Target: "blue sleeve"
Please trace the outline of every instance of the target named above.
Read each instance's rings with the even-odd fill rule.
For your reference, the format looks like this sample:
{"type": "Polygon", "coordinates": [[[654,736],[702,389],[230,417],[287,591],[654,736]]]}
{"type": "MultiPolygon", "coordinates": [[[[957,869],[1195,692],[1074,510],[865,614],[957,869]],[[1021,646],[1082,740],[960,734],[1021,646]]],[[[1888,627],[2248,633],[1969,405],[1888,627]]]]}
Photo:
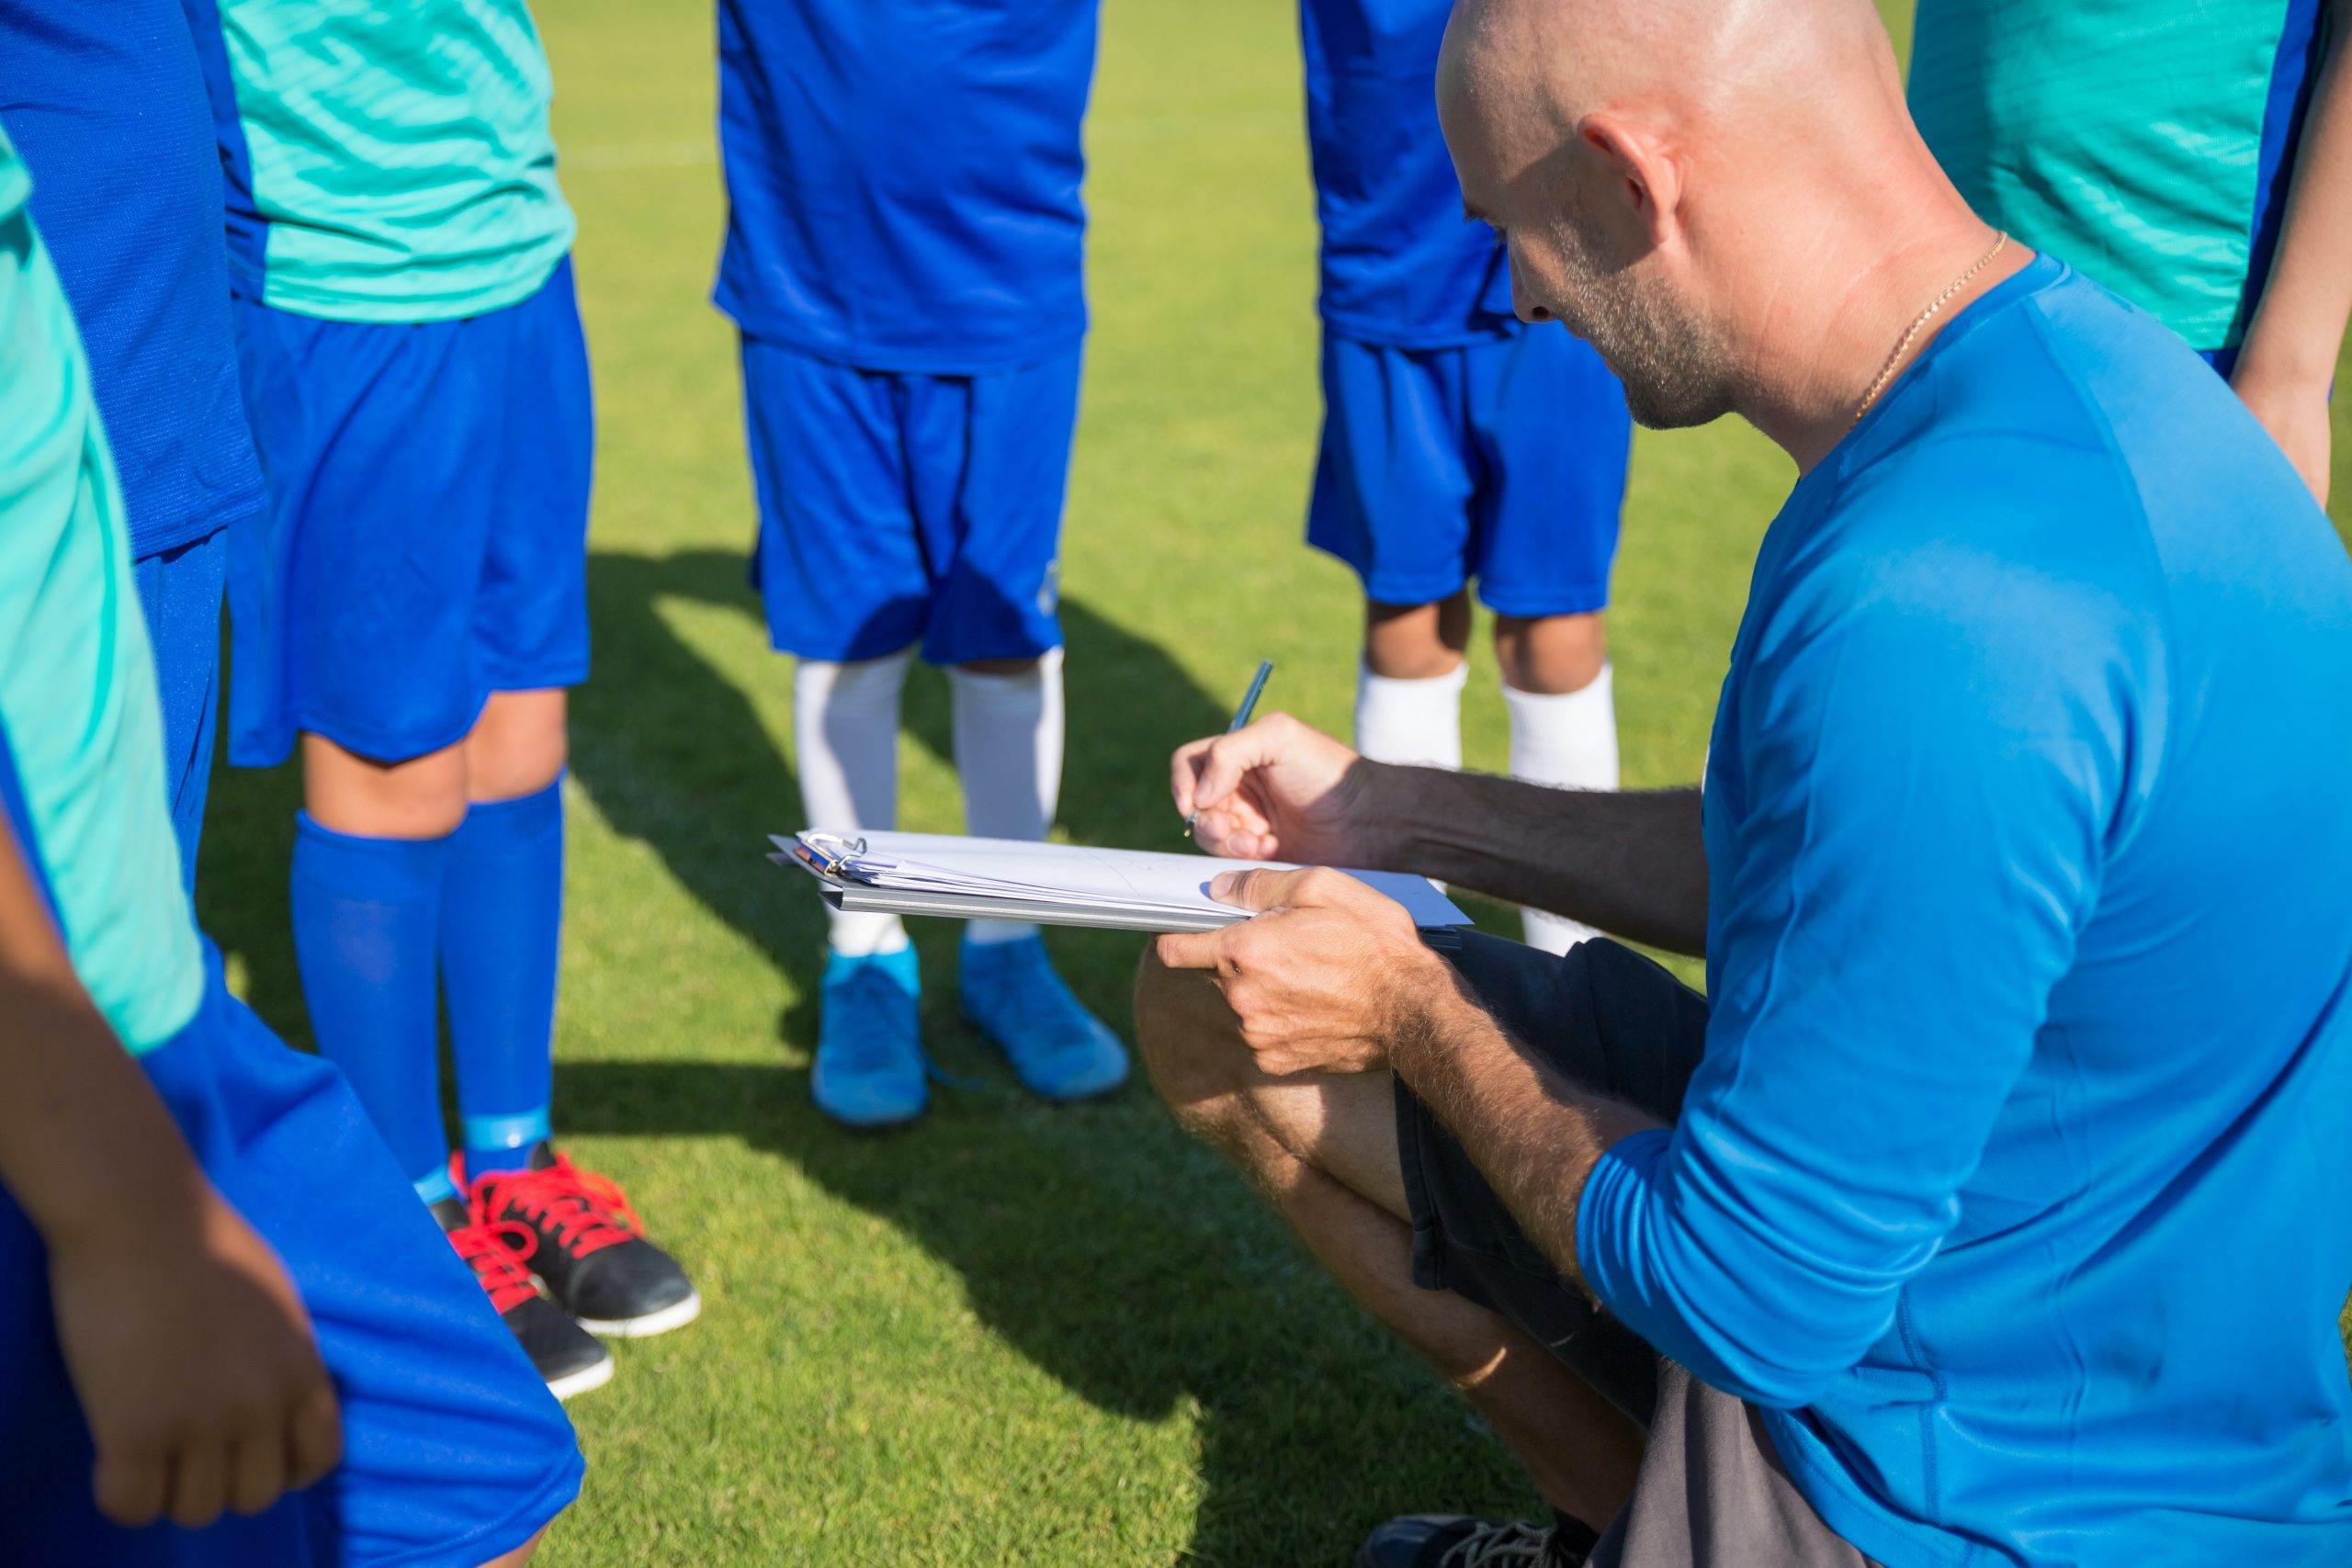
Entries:
{"type": "Polygon", "coordinates": [[[1960,1215],[1957,1194],[1977,1163],[2089,915],[2130,758],[2134,660],[2092,560],[2037,568],[2014,536],[2066,524],[2046,504],[1987,528],[1984,479],[1953,474],[1971,515],[1905,515],[1897,548],[1804,548],[1747,633],[1725,700],[1739,761],[1712,870],[1710,963],[1715,978],[1707,1054],[1676,1127],[1623,1139],[1600,1160],[1582,1195],[1577,1246],[1585,1279],[1617,1316],[1710,1384],[1771,1407],[1808,1404],[1889,1330],[1905,1281],[1930,1260],[1960,1215]]]}

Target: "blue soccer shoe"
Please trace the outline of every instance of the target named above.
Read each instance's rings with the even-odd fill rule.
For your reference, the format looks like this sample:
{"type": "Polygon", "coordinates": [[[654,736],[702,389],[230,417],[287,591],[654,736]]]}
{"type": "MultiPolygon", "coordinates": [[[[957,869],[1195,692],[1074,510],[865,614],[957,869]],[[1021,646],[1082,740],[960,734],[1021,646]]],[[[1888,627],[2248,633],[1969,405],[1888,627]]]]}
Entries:
{"type": "Polygon", "coordinates": [[[819,1038],[811,1079],[812,1097],[819,1109],[838,1122],[855,1128],[876,1128],[909,1122],[923,1112],[928,1103],[927,1059],[922,1046],[918,1023],[919,971],[915,951],[910,944],[895,952],[857,957],[830,952],[820,985],[819,1038]]]}
{"type": "Polygon", "coordinates": [[[1119,1039],[1080,1003],[1052,966],[1042,939],[1035,935],[1012,942],[989,943],[962,942],[960,961],[961,1000],[966,1018],[1004,1053],[1023,1084],[1043,1099],[1064,1103],[1102,1096],[1122,1086],[1129,1073],[1128,1053],[1119,1039]]]}

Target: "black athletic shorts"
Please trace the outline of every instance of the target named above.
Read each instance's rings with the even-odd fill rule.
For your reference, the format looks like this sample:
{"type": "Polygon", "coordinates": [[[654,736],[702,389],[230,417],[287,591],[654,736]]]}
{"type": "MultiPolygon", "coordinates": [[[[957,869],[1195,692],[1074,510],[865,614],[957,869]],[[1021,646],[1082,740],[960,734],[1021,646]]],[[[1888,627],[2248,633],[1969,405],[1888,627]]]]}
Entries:
{"type": "MultiPolygon", "coordinates": [[[[1473,992],[1526,1050],[1573,1081],[1670,1122],[1678,1117],[1686,1087],[1702,1055],[1708,1012],[1706,1001],[1656,963],[1606,939],[1586,940],[1564,957],[1465,930],[1443,934],[1437,942],[1473,992]]],[[[1647,1427],[1658,1398],[1657,1357],[1646,1342],[1592,1304],[1527,1237],[1454,1139],[1400,1080],[1396,1100],[1401,1165],[1413,1224],[1412,1268],[1417,1285],[1457,1293],[1505,1317],[1536,1338],[1626,1414],[1647,1427]]]]}
{"type": "MultiPolygon", "coordinates": [[[[1531,1243],[1454,1140],[1400,1082],[1396,1099],[1401,1161],[1413,1224],[1412,1268],[1417,1284],[1460,1293],[1524,1329],[1649,1432],[1633,1495],[1588,1560],[1596,1568],[1878,1568],[1826,1527],[1787,1474],[1756,1411],[1736,1398],[1703,1384],[1592,1303],[1531,1243]]],[[[1657,964],[1606,939],[1588,940],[1562,957],[1469,931],[1435,939],[1474,992],[1521,1045],[1570,1079],[1671,1122],[1703,1053],[1707,1003],[1657,964]]]]}

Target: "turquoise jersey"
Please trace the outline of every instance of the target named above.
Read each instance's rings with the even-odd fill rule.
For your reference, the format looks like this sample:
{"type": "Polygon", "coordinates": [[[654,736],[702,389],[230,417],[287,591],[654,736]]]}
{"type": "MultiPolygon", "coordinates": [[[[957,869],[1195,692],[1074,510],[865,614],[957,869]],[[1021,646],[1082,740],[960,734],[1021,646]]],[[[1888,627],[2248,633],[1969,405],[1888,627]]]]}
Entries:
{"type": "Polygon", "coordinates": [[[1907,96],[1921,133],[1959,189],[1979,214],[2035,250],[2060,257],[2161,320],[2201,352],[2237,345],[2267,271],[2321,38],[2323,0],[1919,0],[1907,96]]]}
{"type": "Polygon", "coordinates": [[[360,322],[414,322],[475,316],[517,303],[537,290],[569,250],[576,226],[556,180],[548,65],[524,0],[187,0],[199,34],[227,178],[231,257],[239,288],[269,306],[310,316],[360,322]]]}
{"type": "Polygon", "coordinates": [[[13,742],[38,859],[52,886],[71,958],[82,981],[120,1038],[136,1053],[164,1044],[195,1016],[204,991],[202,956],[166,800],[159,700],[145,624],[135,592],[123,502],[91,394],[87,367],[65,298],[27,209],[32,184],[13,146],[0,131],[0,725],[13,742]]]}

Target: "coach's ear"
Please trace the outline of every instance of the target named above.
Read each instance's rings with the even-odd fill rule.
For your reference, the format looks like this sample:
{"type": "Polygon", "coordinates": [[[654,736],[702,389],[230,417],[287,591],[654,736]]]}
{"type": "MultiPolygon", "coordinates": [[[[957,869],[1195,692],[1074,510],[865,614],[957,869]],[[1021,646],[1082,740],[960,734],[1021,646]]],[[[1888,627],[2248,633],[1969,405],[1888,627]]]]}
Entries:
{"type": "Polygon", "coordinates": [[[1579,119],[1577,129],[1577,196],[1580,210],[1592,215],[1593,226],[1611,243],[1611,261],[1627,261],[1653,250],[1679,244],[1679,203],[1684,188],[1683,172],[1662,130],[1640,119],[1613,110],[1598,110],[1579,119]]]}

